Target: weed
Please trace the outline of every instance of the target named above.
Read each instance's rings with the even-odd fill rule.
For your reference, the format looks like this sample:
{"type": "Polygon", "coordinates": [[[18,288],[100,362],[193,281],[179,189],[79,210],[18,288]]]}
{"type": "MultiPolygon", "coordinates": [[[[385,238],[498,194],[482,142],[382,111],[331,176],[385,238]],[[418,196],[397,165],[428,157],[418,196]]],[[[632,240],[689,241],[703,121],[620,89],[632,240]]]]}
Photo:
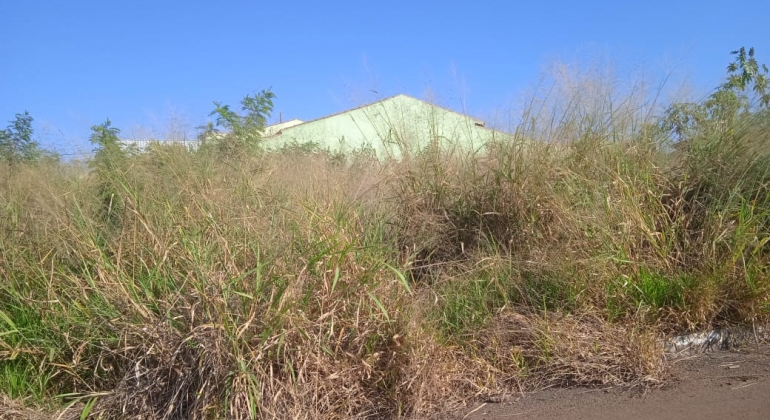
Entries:
{"type": "MultiPolygon", "coordinates": [[[[334,156],[311,143],[223,159],[221,153],[158,145],[141,154],[102,151],[90,169],[62,161],[0,168],[0,298],[0,391],[7,397],[32,402],[55,400],[93,418],[390,418],[436,414],[476,398],[508,391],[559,385],[658,385],[665,371],[655,334],[727,323],[767,322],[770,317],[770,215],[768,126],[737,118],[733,126],[699,130],[674,148],[660,140],[662,130],[634,97],[616,106],[613,92],[592,84],[560,103],[531,108],[511,136],[472,150],[431,144],[404,151],[402,160],[376,161],[365,150],[356,156],[334,156]]],[[[116,133],[107,125],[95,127],[98,143],[112,147],[116,133]]]]}

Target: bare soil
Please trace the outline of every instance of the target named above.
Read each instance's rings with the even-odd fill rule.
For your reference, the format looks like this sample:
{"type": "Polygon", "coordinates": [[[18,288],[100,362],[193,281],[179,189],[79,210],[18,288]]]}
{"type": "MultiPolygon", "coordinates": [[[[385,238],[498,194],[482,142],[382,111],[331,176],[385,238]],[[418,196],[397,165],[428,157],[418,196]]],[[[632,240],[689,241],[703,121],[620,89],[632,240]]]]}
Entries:
{"type": "Polygon", "coordinates": [[[738,351],[717,351],[672,361],[672,376],[670,382],[662,388],[646,392],[613,388],[599,389],[548,389],[536,393],[515,396],[502,403],[490,403],[480,404],[457,415],[455,419],[476,420],[535,420],[580,419],[606,420],[629,419],[641,420],[684,419],[715,420],[730,419],[770,420],[770,345],[765,344],[760,347],[748,347],[738,351]]]}

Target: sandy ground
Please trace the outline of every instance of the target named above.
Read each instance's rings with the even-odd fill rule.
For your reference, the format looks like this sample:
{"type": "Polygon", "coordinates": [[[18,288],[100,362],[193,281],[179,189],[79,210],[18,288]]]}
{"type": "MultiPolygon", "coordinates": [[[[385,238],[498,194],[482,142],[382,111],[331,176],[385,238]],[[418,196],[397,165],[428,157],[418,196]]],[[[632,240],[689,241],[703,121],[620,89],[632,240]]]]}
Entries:
{"type": "Polygon", "coordinates": [[[457,415],[456,419],[475,420],[545,420],[571,419],[608,420],[638,420],[693,419],[704,420],[743,419],[770,420],[770,346],[764,345],[759,348],[746,348],[739,352],[719,351],[674,361],[672,369],[673,379],[665,387],[642,394],[638,391],[609,388],[605,389],[551,389],[528,395],[514,397],[504,403],[479,405],[457,415]]]}

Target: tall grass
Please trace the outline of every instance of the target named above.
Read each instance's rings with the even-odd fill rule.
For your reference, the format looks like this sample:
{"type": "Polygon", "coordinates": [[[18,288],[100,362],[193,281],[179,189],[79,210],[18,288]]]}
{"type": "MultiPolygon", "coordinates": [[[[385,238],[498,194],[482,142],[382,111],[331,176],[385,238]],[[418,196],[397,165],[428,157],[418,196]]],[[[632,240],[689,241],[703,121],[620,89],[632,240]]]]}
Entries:
{"type": "Polygon", "coordinates": [[[612,96],[601,93],[594,102],[568,101],[557,113],[529,114],[512,138],[475,152],[429,148],[401,162],[348,162],[322,153],[291,151],[225,158],[163,146],[118,162],[110,171],[87,171],[63,164],[3,168],[0,201],[0,389],[8,398],[72,406],[68,412],[96,418],[392,418],[429,415],[455,409],[469,400],[552,385],[656,385],[666,376],[658,338],[662,334],[726,323],[766,322],[770,313],[770,173],[770,132],[765,125],[742,126],[693,140],[674,151],[650,128],[653,121],[630,100],[616,107],[612,96]]]}

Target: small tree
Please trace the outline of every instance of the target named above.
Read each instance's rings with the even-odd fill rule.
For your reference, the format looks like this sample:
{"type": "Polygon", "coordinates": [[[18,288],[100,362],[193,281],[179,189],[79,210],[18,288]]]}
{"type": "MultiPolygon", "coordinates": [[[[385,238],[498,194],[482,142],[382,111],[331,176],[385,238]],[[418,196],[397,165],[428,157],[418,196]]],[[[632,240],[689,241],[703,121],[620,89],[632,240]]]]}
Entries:
{"type": "Polygon", "coordinates": [[[738,122],[747,120],[753,116],[770,109],[770,93],[768,93],[768,66],[758,64],[753,47],[747,50],[743,47],[731,53],[736,59],[728,65],[726,81],[722,84],[702,103],[676,103],[671,105],[665,113],[661,123],[661,128],[672,135],[678,141],[685,140],[706,133],[722,134],[734,128],[738,122]]]}
{"type": "Polygon", "coordinates": [[[770,111],[770,98],[767,91],[768,68],[756,62],[754,49],[741,48],[731,52],[735,59],[728,64],[726,79],[701,103],[674,103],[669,107],[658,127],[675,142],[676,158],[674,168],[681,182],[678,187],[691,208],[695,209],[715,205],[723,206],[739,197],[749,200],[761,199],[766,204],[767,188],[770,175],[767,170],[770,165],[770,138],[768,134],[770,111]]]}
{"type": "Polygon", "coordinates": [[[120,180],[123,176],[123,171],[127,153],[121,147],[118,135],[121,131],[112,125],[108,118],[103,124],[91,126],[90,142],[96,146],[95,154],[90,164],[99,179],[98,192],[101,201],[99,218],[111,229],[115,229],[119,227],[122,215],[123,203],[120,192],[120,180]]]}
{"type": "Polygon", "coordinates": [[[208,123],[199,137],[204,144],[210,141],[222,152],[233,153],[242,150],[256,150],[273,108],[274,93],[268,89],[260,91],[253,96],[247,95],[241,102],[241,110],[245,111],[245,115],[240,115],[232,110],[230,106],[219,102],[214,102],[215,108],[208,116],[216,116],[214,123],[208,123]],[[222,133],[219,129],[227,131],[222,133]]]}
{"type": "Polygon", "coordinates": [[[34,131],[32,127],[33,119],[26,110],[23,114],[16,114],[15,118],[6,129],[0,131],[0,157],[11,164],[22,162],[31,162],[40,158],[43,154],[39,147],[38,142],[33,139],[34,131]]]}
{"type": "Polygon", "coordinates": [[[114,165],[116,161],[125,158],[125,154],[120,144],[119,136],[120,130],[111,126],[111,122],[108,118],[104,123],[90,127],[92,132],[89,141],[96,146],[93,164],[96,169],[110,169],[114,165]]]}
{"type": "Polygon", "coordinates": [[[728,72],[728,78],[721,88],[723,90],[744,92],[751,87],[757,99],[759,107],[765,109],[770,107],[770,93],[767,91],[768,87],[768,68],[765,64],[760,65],[756,60],[754,56],[755,52],[753,47],[749,49],[748,55],[744,46],[739,49],[730,53],[736,56],[735,61],[729,64],[727,68],[728,72]]]}

